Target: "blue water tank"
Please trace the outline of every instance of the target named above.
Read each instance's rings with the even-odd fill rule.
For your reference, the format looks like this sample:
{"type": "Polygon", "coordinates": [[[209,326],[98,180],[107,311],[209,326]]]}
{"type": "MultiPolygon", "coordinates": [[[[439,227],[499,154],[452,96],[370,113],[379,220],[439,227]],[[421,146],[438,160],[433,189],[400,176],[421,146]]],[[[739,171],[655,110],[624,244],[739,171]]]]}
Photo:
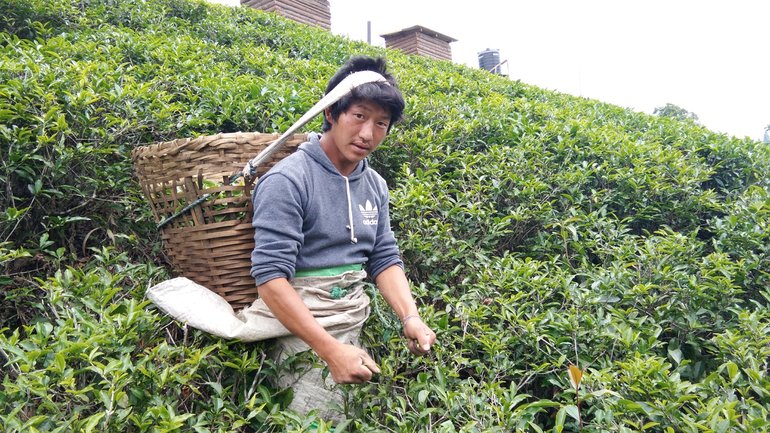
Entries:
{"type": "Polygon", "coordinates": [[[501,74],[500,60],[499,49],[487,49],[478,53],[479,67],[484,70],[497,74],[501,74]]]}

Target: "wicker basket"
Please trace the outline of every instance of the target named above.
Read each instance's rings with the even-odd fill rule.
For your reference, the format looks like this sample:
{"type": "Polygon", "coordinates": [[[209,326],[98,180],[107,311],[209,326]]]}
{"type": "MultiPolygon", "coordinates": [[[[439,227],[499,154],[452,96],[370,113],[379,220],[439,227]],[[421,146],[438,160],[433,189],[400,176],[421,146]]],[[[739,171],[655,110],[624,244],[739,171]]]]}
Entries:
{"type": "MultiPolygon", "coordinates": [[[[251,193],[253,185],[240,182],[228,186],[230,176],[244,167],[247,162],[280,136],[276,134],[247,133],[228,133],[219,135],[174,140],[136,148],[132,153],[135,172],[157,222],[163,221],[205,194],[211,194],[212,198],[191,209],[160,229],[165,249],[176,272],[210,289],[223,297],[236,309],[249,306],[257,297],[254,279],[250,275],[250,255],[254,245],[253,237],[251,193]]],[[[298,145],[306,140],[306,134],[295,134],[256,171],[258,178],[279,160],[295,151],[298,145]]]]}

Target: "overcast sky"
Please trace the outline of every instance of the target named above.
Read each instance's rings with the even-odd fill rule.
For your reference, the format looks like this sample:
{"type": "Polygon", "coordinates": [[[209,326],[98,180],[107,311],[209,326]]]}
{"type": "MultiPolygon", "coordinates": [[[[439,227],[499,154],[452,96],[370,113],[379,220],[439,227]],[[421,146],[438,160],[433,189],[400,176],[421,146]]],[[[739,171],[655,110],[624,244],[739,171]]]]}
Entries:
{"type": "MultiPolygon", "coordinates": [[[[478,53],[487,49],[499,49],[500,60],[508,60],[501,70],[511,78],[547,89],[600,100],[647,113],[670,102],[696,114],[703,125],[715,131],[761,140],[770,117],[770,2],[763,0],[526,0],[391,0],[387,1],[329,0],[332,17],[332,32],[356,40],[367,41],[367,23],[371,21],[371,44],[385,46],[380,36],[418,24],[458,40],[450,44],[454,63],[478,67],[478,53]]],[[[211,0],[227,3],[238,3],[234,0],[211,0]]]]}

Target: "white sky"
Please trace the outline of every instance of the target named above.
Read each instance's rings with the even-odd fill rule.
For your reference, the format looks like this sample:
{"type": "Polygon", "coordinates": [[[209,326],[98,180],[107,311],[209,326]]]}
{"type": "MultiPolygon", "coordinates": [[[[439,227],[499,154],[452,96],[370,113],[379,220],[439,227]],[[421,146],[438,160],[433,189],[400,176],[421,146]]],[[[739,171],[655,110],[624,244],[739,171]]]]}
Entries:
{"type": "MultiPolygon", "coordinates": [[[[501,70],[512,79],[548,89],[599,100],[647,113],[670,102],[696,114],[703,125],[715,131],[761,140],[770,117],[770,2],[763,0],[501,0],[394,0],[384,1],[350,0],[329,0],[332,18],[332,33],[363,41],[367,41],[367,22],[371,22],[371,44],[384,47],[383,35],[418,24],[458,40],[450,44],[455,63],[478,67],[478,53],[487,49],[498,49],[502,60],[508,60],[501,70]]],[[[222,3],[237,4],[239,0],[210,0],[222,3]]]]}

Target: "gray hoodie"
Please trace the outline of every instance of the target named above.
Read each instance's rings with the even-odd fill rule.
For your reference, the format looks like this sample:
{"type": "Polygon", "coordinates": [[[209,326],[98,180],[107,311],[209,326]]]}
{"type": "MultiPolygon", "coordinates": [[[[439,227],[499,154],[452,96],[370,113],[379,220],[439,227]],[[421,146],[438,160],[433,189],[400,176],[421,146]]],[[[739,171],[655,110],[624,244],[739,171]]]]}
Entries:
{"type": "Polygon", "coordinates": [[[389,197],[386,181],[370,167],[366,160],[362,161],[349,177],[342,176],[321,148],[318,135],[310,134],[309,141],[300,145],[297,151],[279,162],[259,180],[254,190],[254,214],[252,222],[255,232],[255,247],[251,256],[251,274],[259,285],[276,278],[292,279],[296,271],[356,264],[363,264],[373,279],[383,270],[393,265],[404,266],[389,221],[389,197]]]}

